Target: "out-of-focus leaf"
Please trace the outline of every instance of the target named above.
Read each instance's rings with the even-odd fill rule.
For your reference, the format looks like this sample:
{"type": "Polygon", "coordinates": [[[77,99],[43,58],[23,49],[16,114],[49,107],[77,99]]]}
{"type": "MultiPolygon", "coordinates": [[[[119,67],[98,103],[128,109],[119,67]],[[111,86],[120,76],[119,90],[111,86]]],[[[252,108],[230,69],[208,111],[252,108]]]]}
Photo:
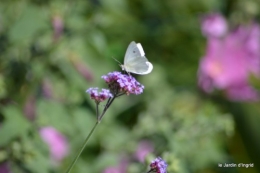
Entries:
{"type": "Polygon", "coordinates": [[[106,42],[106,40],[103,33],[99,31],[97,31],[93,32],[90,36],[91,42],[97,51],[102,54],[104,52],[107,45],[106,42]]]}
{"type": "Polygon", "coordinates": [[[4,82],[4,76],[0,74],[0,98],[4,97],[7,93],[6,92],[6,86],[4,82]]]}
{"type": "Polygon", "coordinates": [[[20,41],[23,43],[24,40],[30,39],[37,34],[42,30],[47,28],[47,22],[44,18],[44,14],[41,9],[35,6],[29,5],[24,8],[24,11],[18,20],[14,23],[9,32],[10,40],[13,42],[17,43],[20,41]]]}
{"type": "Polygon", "coordinates": [[[0,139],[0,146],[2,146],[6,145],[10,142],[17,137],[18,137],[27,132],[27,131],[30,127],[30,125],[28,121],[22,114],[22,113],[17,107],[13,106],[10,106],[3,109],[3,113],[5,117],[5,121],[3,123],[1,127],[0,134],[1,138],[0,139]]]}
{"type": "Polygon", "coordinates": [[[60,103],[56,101],[46,100],[43,99],[38,102],[37,109],[38,121],[41,126],[46,126],[50,125],[55,127],[58,129],[63,131],[64,130],[69,129],[72,127],[67,123],[71,121],[70,120],[69,114],[64,106],[60,103]]]}
{"type": "Polygon", "coordinates": [[[25,159],[26,167],[27,167],[32,171],[36,173],[45,173],[49,172],[50,163],[51,163],[49,159],[41,153],[36,150],[35,149],[33,157],[29,158],[29,157],[25,159]]]}

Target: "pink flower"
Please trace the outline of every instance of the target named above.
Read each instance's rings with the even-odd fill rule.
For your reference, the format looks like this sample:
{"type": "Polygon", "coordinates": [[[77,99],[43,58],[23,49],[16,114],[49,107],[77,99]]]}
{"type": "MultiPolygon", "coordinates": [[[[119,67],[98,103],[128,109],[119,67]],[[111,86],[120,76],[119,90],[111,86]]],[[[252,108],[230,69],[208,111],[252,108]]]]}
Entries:
{"type": "Polygon", "coordinates": [[[110,167],[106,168],[103,172],[104,173],[121,173],[119,168],[117,167],[110,167]]]}
{"type": "Polygon", "coordinates": [[[129,163],[129,161],[127,157],[123,157],[120,161],[118,165],[114,167],[108,167],[102,172],[105,173],[122,173],[127,172],[127,168],[129,163]]]}
{"type": "Polygon", "coordinates": [[[0,165],[0,173],[11,173],[10,166],[8,162],[2,162],[0,165]]]}
{"type": "Polygon", "coordinates": [[[240,85],[232,86],[234,87],[227,88],[226,93],[228,98],[230,98],[232,100],[246,100],[257,101],[259,99],[259,95],[256,90],[246,83],[247,84],[243,84],[241,83],[240,85]]]}
{"type": "Polygon", "coordinates": [[[35,119],[36,115],[36,100],[35,96],[31,95],[26,99],[25,107],[24,105],[24,109],[23,111],[27,118],[32,121],[35,119]]]}
{"type": "Polygon", "coordinates": [[[259,96],[257,91],[249,85],[248,79],[250,74],[252,74],[260,78],[260,29],[258,25],[254,24],[247,27],[241,26],[237,29],[229,33],[223,38],[208,37],[208,41],[207,48],[205,56],[201,60],[199,70],[199,84],[202,89],[208,93],[212,92],[215,88],[226,91],[227,97],[232,100],[242,101],[245,100],[256,100],[259,96]]]}
{"type": "Polygon", "coordinates": [[[138,146],[137,151],[136,149],[135,155],[136,159],[141,162],[144,162],[146,157],[149,153],[153,152],[154,148],[151,142],[147,141],[141,141],[138,146]]]}
{"type": "Polygon", "coordinates": [[[70,58],[72,64],[78,73],[83,77],[89,82],[92,82],[93,80],[93,74],[90,69],[91,68],[88,68],[86,64],[78,58],[77,59],[77,55],[73,54],[72,54],[70,58]]]}
{"type": "Polygon", "coordinates": [[[45,98],[51,99],[53,96],[53,88],[52,84],[50,80],[46,78],[46,79],[43,80],[42,85],[42,93],[45,98]]]}
{"type": "Polygon", "coordinates": [[[202,24],[201,28],[202,30],[203,35],[208,36],[219,37],[224,36],[227,31],[228,28],[227,23],[225,19],[221,14],[216,13],[212,13],[203,17],[202,24]]]}
{"type": "Polygon", "coordinates": [[[56,15],[52,18],[52,24],[54,32],[53,35],[54,41],[57,41],[63,33],[64,26],[63,21],[64,20],[60,17],[62,16],[56,15]]]}
{"type": "Polygon", "coordinates": [[[68,155],[68,143],[65,137],[66,136],[64,136],[54,128],[49,126],[48,126],[40,129],[40,135],[44,142],[48,145],[50,150],[51,158],[54,162],[54,163],[58,163],[63,160],[62,159],[68,155]]]}

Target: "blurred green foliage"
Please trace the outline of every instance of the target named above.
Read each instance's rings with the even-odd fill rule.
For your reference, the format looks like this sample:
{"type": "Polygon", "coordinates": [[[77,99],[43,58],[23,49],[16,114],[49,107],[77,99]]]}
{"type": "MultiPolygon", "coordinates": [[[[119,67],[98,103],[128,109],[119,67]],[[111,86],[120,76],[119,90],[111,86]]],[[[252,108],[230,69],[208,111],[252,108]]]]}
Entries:
{"type": "MultiPolygon", "coordinates": [[[[239,161],[256,161],[260,156],[251,156],[260,142],[255,139],[260,128],[255,124],[259,118],[259,107],[251,104],[244,104],[228,103],[221,98],[211,98],[201,95],[197,89],[197,71],[199,60],[205,50],[205,41],[200,32],[200,19],[203,14],[214,11],[219,11],[226,15],[234,25],[240,22],[244,22],[260,16],[260,3],[256,0],[229,0],[225,1],[215,0],[169,0],[161,1],[115,0],[63,1],[59,0],[45,1],[36,0],[10,1],[2,0],[0,4],[0,158],[0,162],[7,161],[11,164],[13,173],[31,173],[65,172],[80,146],[96,121],[94,102],[89,99],[85,91],[89,87],[106,87],[105,83],[100,77],[106,73],[120,69],[117,63],[111,58],[115,58],[122,62],[126,48],[131,41],[141,42],[148,58],[154,65],[154,69],[151,74],[144,76],[136,76],[141,83],[145,85],[145,90],[143,94],[138,96],[125,96],[116,100],[110,108],[92,137],[72,172],[83,173],[83,172],[98,173],[110,166],[117,165],[125,154],[131,161],[128,167],[128,173],[145,172],[150,160],[159,155],[165,159],[169,165],[168,172],[184,173],[193,172],[227,172],[217,167],[217,163],[236,162],[240,149],[245,153],[239,161]],[[67,137],[70,145],[70,154],[58,167],[50,163],[48,147],[41,139],[38,133],[39,129],[45,126],[53,126],[67,137]],[[151,141],[155,147],[155,152],[150,154],[147,158],[146,163],[140,163],[133,159],[138,143],[144,139],[151,141]],[[241,129],[236,131],[237,137],[233,139],[248,147],[253,143],[250,159],[242,160],[248,157],[246,149],[239,148],[234,151],[232,140],[235,125],[241,128],[241,119],[245,120],[246,115],[253,115],[241,129]],[[243,144],[245,139],[249,140],[251,144],[243,144]],[[245,131],[249,125],[253,124],[249,131],[245,131]],[[250,108],[254,106],[255,112],[250,108]]],[[[247,170],[234,169],[233,172],[256,171],[252,168],[247,170]]]]}

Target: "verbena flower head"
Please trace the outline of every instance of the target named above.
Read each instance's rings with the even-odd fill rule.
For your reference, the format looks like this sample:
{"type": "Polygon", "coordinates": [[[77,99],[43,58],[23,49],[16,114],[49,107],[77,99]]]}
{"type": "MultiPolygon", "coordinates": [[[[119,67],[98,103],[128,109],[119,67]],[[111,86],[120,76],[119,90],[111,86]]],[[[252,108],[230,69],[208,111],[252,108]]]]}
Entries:
{"type": "Polygon", "coordinates": [[[98,88],[89,88],[86,92],[90,94],[91,99],[95,100],[97,103],[101,102],[105,100],[110,97],[114,97],[113,96],[108,89],[102,89],[101,92],[98,92],[98,88]]]}
{"type": "Polygon", "coordinates": [[[148,172],[163,173],[167,173],[167,166],[168,166],[167,164],[162,158],[158,157],[152,161],[150,165],[151,170],[148,172]]]}
{"type": "Polygon", "coordinates": [[[127,94],[127,95],[131,94],[135,94],[137,95],[142,93],[144,88],[144,86],[137,81],[134,77],[129,75],[123,74],[120,72],[115,71],[115,72],[108,73],[107,75],[102,76],[102,77],[108,85],[110,90],[114,96],[117,96],[123,94],[127,94]]]}

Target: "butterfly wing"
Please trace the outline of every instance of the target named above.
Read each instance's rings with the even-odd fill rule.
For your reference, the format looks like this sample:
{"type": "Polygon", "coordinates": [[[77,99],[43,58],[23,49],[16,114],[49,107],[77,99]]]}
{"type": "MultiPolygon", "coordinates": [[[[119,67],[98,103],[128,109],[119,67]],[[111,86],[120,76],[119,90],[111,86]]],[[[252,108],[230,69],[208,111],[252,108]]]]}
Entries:
{"type": "Polygon", "coordinates": [[[147,74],[151,72],[153,68],[153,65],[149,62],[147,61],[146,57],[142,56],[144,57],[140,57],[132,58],[131,61],[127,61],[129,62],[125,64],[124,67],[127,72],[129,72],[142,75],[147,74]]]}
{"type": "Polygon", "coordinates": [[[144,56],[145,54],[142,47],[140,43],[136,44],[133,40],[129,45],[126,52],[125,56],[124,61],[125,64],[132,60],[132,59],[136,59],[135,58],[144,56]]]}
{"type": "Polygon", "coordinates": [[[133,40],[128,47],[126,53],[124,60],[124,63],[123,68],[128,72],[129,72],[142,75],[147,74],[151,72],[153,68],[153,65],[149,62],[145,56],[145,54],[142,47],[140,43],[136,44],[133,40]]]}

